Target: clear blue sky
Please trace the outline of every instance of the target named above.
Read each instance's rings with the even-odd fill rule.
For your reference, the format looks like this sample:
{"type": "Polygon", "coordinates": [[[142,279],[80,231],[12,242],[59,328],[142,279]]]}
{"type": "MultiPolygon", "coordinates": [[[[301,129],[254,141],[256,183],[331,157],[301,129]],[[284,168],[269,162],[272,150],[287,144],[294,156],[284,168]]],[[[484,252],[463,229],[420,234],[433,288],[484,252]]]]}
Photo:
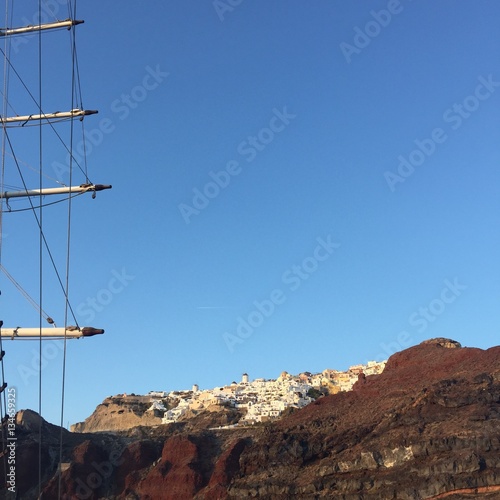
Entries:
{"type": "MultiPolygon", "coordinates": [[[[492,2],[413,1],[327,2],[245,0],[231,8],[229,1],[161,1],[112,3],[89,0],[78,7],[85,24],[78,29],[78,48],[84,104],[100,113],[84,120],[89,142],[89,171],[94,182],[113,184],[113,191],[75,200],[70,296],[80,324],[106,328],[105,336],[68,343],[65,422],[84,420],[107,395],[190,388],[194,382],[207,389],[239,379],[244,371],[255,377],[275,378],[282,372],[320,371],[388,357],[393,352],[436,336],[452,337],[465,345],[485,348],[498,344],[500,321],[500,121],[499,4],[492,2]]],[[[37,408],[38,377],[20,373],[33,362],[36,343],[8,343],[7,382],[18,387],[19,408],[37,408]]],[[[3,260],[11,273],[37,257],[23,246],[25,217],[12,214],[6,222],[3,260]]],[[[45,418],[59,423],[62,351],[52,346],[43,373],[45,418]]],[[[46,173],[64,178],[64,155],[55,153],[46,160],[46,173]]],[[[3,294],[6,327],[21,321],[12,312],[21,299],[3,294]]],[[[65,233],[63,223],[47,229],[56,247],[65,233]]],[[[50,34],[45,57],[50,64],[49,49],[59,50],[57,34],[50,34]]],[[[59,110],[56,91],[46,101],[59,110]]]]}

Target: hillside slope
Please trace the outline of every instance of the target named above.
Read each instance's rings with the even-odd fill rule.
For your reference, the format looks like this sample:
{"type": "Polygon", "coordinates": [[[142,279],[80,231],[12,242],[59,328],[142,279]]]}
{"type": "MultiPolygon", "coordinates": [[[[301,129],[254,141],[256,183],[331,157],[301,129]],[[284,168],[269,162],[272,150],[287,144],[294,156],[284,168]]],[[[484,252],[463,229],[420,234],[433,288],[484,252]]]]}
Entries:
{"type": "MultiPolygon", "coordinates": [[[[274,423],[232,430],[207,431],[202,418],[156,428],[139,428],[114,436],[102,434],[67,434],[64,460],[68,465],[61,478],[63,498],[152,499],[234,499],[244,497],[275,499],[308,499],[335,498],[348,500],[377,499],[500,498],[500,346],[489,349],[460,348],[451,341],[435,339],[393,355],[381,375],[360,378],[353,391],[322,398],[274,423]]],[[[44,461],[44,498],[57,498],[57,480],[54,459],[44,461]]],[[[37,436],[20,426],[19,451],[25,450],[26,460],[31,456],[37,436]]],[[[22,498],[37,498],[31,485],[26,485],[22,498]]],[[[47,458],[55,455],[47,444],[47,458]]]]}

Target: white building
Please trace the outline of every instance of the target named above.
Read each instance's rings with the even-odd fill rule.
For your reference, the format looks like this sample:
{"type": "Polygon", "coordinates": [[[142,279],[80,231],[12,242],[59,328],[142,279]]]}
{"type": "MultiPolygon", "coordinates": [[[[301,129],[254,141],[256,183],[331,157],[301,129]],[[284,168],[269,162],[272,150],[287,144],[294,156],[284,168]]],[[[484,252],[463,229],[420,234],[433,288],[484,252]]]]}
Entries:
{"type": "Polygon", "coordinates": [[[163,391],[151,391],[147,394],[150,396],[156,398],[163,398],[167,397],[167,392],[163,391]]]}

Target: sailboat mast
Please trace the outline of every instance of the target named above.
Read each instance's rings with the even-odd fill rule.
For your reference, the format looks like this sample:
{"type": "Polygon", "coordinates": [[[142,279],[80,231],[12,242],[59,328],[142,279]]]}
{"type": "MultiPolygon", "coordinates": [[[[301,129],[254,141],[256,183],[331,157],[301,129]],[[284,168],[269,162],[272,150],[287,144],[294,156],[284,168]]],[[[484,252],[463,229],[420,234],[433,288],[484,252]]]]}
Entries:
{"type": "MultiPolygon", "coordinates": [[[[0,339],[59,339],[68,339],[88,337],[104,333],[103,329],[89,327],[69,326],[61,327],[44,327],[27,328],[23,327],[9,328],[3,328],[3,322],[0,320],[0,339]]],[[[45,113],[40,105],[37,113],[26,115],[6,116],[4,110],[0,117],[0,128],[4,128],[4,138],[7,133],[7,127],[19,126],[21,128],[28,124],[37,126],[54,123],[66,120],[83,120],[86,116],[97,114],[98,110],[87,110],[76,107],[72,98],[72,109],[68,111],[58,111],[45,113]]],[[[110,189],[112,185],[98,184],[91,184],[86,177],[87,183],[78,185],[53,187],[39,187],[35,189],[28,189],[13,191],[0,191],[0,201],[5,200],[9,209],[8,200],[12,198],[19,198],[42,197],[48,195],[67,195],[71,196],[89,192],[94,196],[97,191],[110,189]]],[[[55,29],[70,29],[84,22],[83,20],[66,19],[66,20],[19,27],[12,27],[0,28],[0,37],[9,37],[19,35],[24,36],[32,33],[55,29]]]]}

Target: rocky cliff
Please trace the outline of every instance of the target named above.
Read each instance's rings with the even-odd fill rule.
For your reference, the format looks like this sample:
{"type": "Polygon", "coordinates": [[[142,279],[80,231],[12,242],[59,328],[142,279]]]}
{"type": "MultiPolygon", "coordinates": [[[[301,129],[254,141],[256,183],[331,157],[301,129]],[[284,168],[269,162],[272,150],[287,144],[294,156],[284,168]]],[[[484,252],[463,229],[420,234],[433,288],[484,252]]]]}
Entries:
{"type": "MultiPolygon", "coordinates": [[[[156,411],[151,408],[153,399],[147,396],[128,396],[124,397],[107,397],[84,422],[80,422],[71,426],[71,431],[77,433],[114,432],[123,432],[141,426],[156,427],[162,424],[163,411],[156,411]]],[[[194,419],[195,427],[206,428],[229,425],[238,422],[244,414],[244,411],[234,409],[221,405],[210,405],[200,410],[189,410],[179,419],[179,423],[194,419]]],[[[173,398],[164,398],[161,403],[168,409],[176,406],[179,402],[173,398]]]]}
{"type": "MultiPolygon", "coordinates": [[[[66,464],[60,478],[62,498],[153,499],[234,499],[244,497],[275,499],[417,499],[500,498],[500,346],[486,350],[463,348],[447,339],[436,339],[392,355],[382,375],[361,377],[352,391],[322,398],[274,423],[232,430],[208,431],[201,415],[186,422],[153,428],[136,428],[120,435],[64,433],[63,460],[66,464]]],[[[44,498],[57,498],[58,485],[56,448],[51,438],[42,442],[43,486],[44,498]]],[[[35,450],[38,457],[38,439],[23,422],[18,421],[19,451],[30,467],[36,467],[35,450]]],[[[36,498],[38,491],[27,473],[18,484],[22,498],[36,498]]],[[[45,430],[50,437],[53,425],[45,430]]]]}
{"type": "Polygon", "coordinates": [[[107,397],[84,422],[80,422],[71,426],[72,432],[89,432],[112,431],[120,431],[139,426],[152,426],[161,424],[162,416],[154,412],[149,410],[151,406],[150,398],[130,396],[121,398],[115,397],[107,397]]]}

